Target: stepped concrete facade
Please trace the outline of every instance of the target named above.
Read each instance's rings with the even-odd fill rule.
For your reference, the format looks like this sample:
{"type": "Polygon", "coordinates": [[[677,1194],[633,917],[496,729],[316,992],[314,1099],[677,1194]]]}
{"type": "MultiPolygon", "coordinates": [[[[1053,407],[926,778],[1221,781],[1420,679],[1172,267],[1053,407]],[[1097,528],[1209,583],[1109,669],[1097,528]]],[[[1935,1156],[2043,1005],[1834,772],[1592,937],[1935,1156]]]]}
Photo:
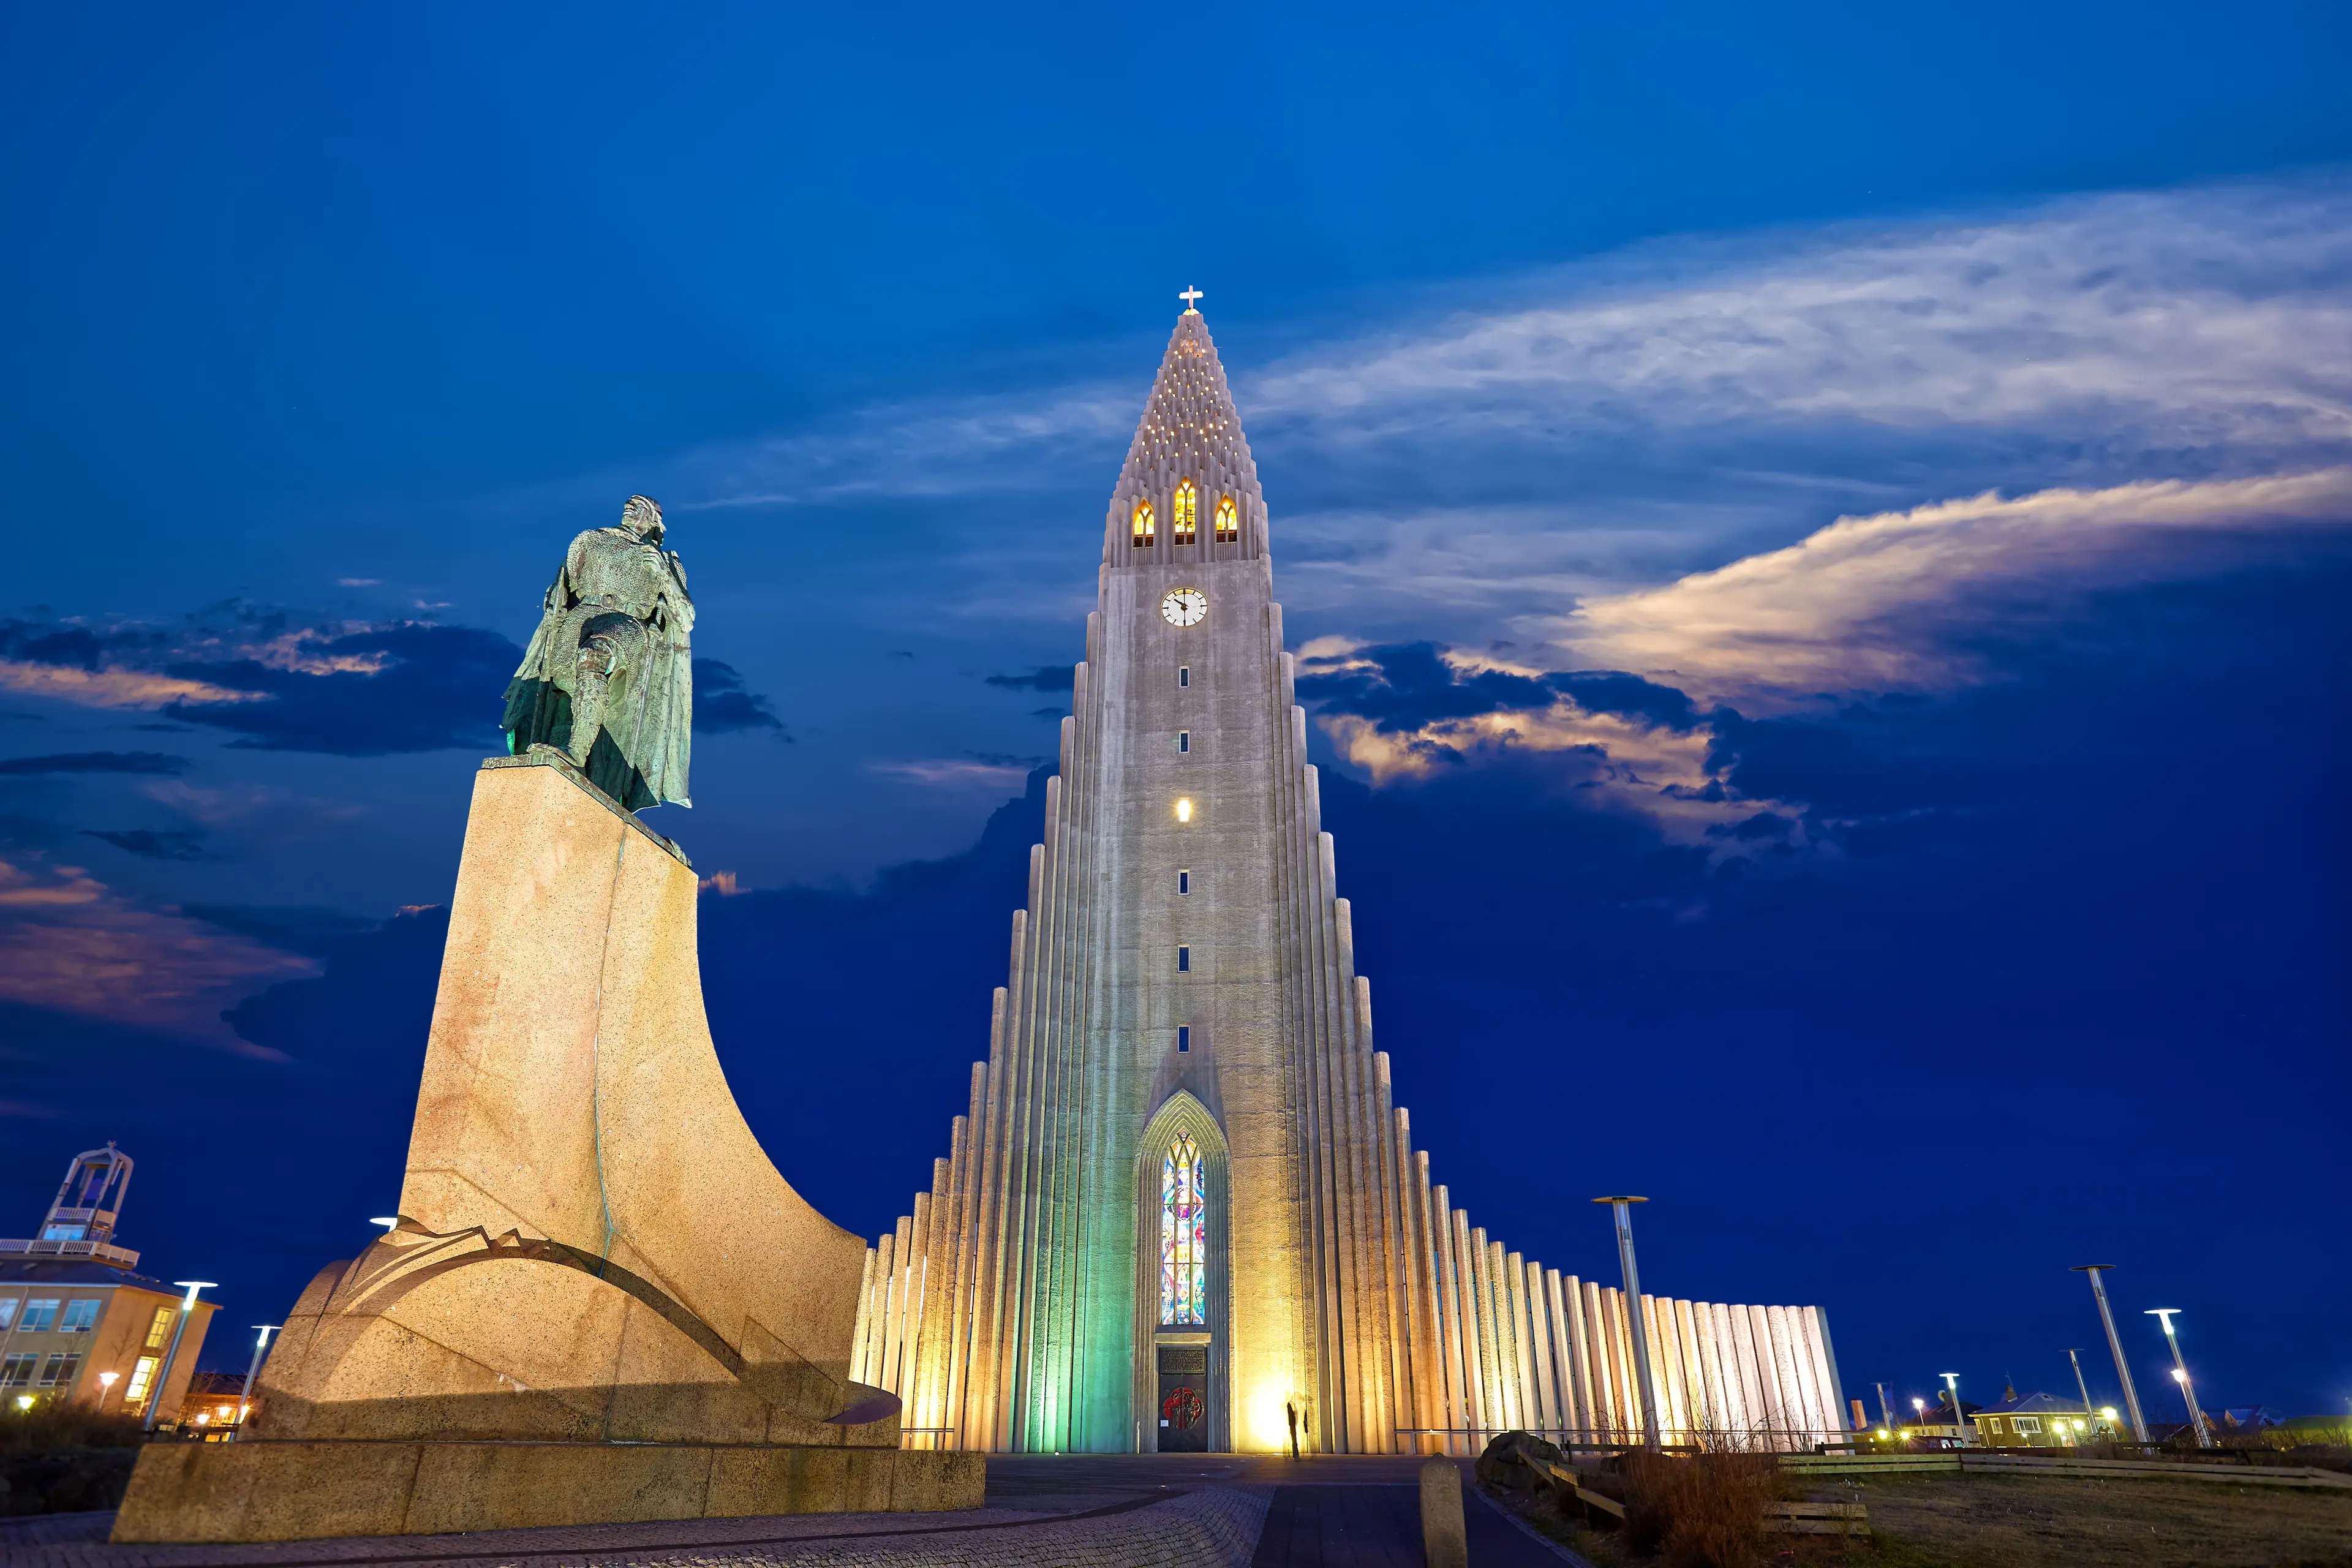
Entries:
{"type": "Polygon", "coordinates": [[[1618,1441],[1641,1428],[1628,1311],[1644,1315],[1663,1434],[1783,1448],[1840,1433],[1843,1403],[1821,1311],[1624,1296],[1509,1251],[1454,1205],[1391,1093],[1320,806],[1272,577],[1267,507],[1217,353],[1197,310],[1180,317],[1108,508],[1099,584],[1023,910],[1013,914],[1008,983],[994,993],[989,1047],[927,1191],[866,1256],[848,1375],[900,1395],[908,1446],[1004,1451],[1283,1450],[1348,1452],[1474,1451],[1489,1433],[1518,1426],[1618,1441]]]}

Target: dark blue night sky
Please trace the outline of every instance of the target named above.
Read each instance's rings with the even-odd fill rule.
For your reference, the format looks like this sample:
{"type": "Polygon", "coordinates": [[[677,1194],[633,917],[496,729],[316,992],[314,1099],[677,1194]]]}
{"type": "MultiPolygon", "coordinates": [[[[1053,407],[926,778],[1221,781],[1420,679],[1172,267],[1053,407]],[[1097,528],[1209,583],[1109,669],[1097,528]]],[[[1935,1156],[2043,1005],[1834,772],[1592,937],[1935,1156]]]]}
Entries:
{"type": "Polygon", "coordinates": [[[2085,5],[1579,13],[1566,7],[779,12],[5,11],[11,102],[0,128],[0,472],[16,527],[0,614],[0,1235],[27,1232],[74,1152],[115,1138],[139,1160],[124,1237],[161,1277],[216,1279],[230,1326],[278,1319],[315,1268],[360,1246],[395,1195],[471,776],[562,544],[639,490],[662,500],[699,605],[695,810],[653,814],[708,873],[702,950],[714,1034],[748,1115],[787,1176],[841,1224],[874,1235],[928,1177],[985,1035],[1094,581],[1104,503],[1185,285],[1199,285],[1267,488],[1276,571],[1380,1038],[1438,1179],[1509,1246],[1605,1280],[1615,1266],[1598,1192],[1639,1191],[1644,1284],[1675,1296],[1825,1304],[1848,1393],[2071,1388],[2064,1348],[2100,1344],[2076,1262],[2105,1262],[2152,1419],[2176,1417],[2146,1307],[2174,1307],[2206,1403],[2340,1415],[2352,1390],[2347,828],[2352,579],[2352,26],[2340,7],[2085,5]]]}

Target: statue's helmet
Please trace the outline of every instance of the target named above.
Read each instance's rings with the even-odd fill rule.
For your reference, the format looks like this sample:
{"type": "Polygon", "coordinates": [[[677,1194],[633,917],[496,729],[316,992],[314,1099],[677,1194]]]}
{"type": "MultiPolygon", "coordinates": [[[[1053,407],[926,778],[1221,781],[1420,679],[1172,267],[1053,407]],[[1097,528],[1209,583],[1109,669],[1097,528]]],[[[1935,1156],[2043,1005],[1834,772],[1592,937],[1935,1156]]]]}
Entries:
{"type": "Polygon", "coordinates": [[[622,526],[635,533],[646,542],[659,543],[664,536],[665,531],[660,506],[649,498],[639,495],[631,497],[625,506],[622,520],[622,526]]]}

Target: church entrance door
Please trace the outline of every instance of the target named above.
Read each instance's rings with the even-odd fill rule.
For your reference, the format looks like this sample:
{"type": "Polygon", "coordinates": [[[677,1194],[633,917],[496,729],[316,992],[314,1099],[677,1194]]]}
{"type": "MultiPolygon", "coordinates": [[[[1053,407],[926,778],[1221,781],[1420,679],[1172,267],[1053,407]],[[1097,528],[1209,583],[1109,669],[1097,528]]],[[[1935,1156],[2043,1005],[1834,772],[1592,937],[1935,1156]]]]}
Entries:
{"type": "Polygon", "coordinates": [[[1158,1346],[1158,1451],[1195,1453],[1207,1451],[1212,1394],[1208,1370],[1208,1346],[1204,1344],[1164,1344],[1158,1346]]]}

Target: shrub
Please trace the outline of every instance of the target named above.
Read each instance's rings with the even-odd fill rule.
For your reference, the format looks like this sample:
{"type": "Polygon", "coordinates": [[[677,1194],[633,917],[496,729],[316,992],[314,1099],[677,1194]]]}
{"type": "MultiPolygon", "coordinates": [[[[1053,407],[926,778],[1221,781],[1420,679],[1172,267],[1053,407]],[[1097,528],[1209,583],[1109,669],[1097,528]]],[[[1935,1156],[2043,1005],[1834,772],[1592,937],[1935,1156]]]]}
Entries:
{"type": "Polygon", "coordinates": [[[1629,1453],[1621,1461],[1626,1493],[1625,1545],[1634,1552],[1658,1554],[1672,1568],[1751,1568],[1759,1561],[1767,1505],[1780,1497],[1782,1483],[1774,1458],[1761,1454],[1719,1453],[1684,1458],[1629,1453]]]}

